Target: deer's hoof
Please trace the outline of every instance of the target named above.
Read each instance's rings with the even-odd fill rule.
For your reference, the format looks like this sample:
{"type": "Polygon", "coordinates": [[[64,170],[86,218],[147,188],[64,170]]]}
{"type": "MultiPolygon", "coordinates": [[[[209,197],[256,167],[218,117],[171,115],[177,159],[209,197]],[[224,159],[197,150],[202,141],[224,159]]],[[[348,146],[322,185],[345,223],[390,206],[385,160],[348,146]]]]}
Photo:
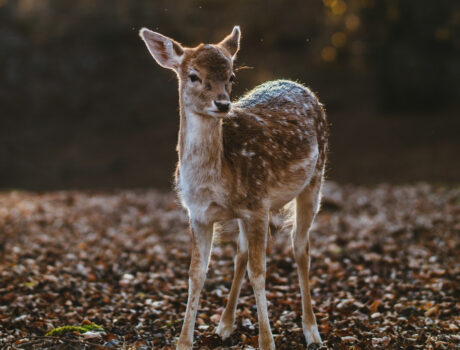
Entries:
{"type": "Polygon", "coordinates": [[[316,324],[309,326],[304,326],[304,334],[306,341],[307,345],[316,344],[321,345],[322,341],[316,324]]]}
{"type": "Polygon", "coordinates": [[[225,323],[221,320],[216,330],[216,334],[218,334],[222,339],[223,340],[227,339],[231,334],[233,331],[233,322],[231,323],[225,323]]]}

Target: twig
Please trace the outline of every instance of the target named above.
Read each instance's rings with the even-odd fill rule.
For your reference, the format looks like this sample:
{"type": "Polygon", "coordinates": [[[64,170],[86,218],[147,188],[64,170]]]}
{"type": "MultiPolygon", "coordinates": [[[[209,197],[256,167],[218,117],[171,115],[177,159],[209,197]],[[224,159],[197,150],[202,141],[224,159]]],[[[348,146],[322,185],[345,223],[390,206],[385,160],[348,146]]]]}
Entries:
{"type": "MultiPolygon", "coordinates": [[[[29,337],[25,337],[25,339],[36,339],[60,341],[62,342],[75,343],[91,346],[100,346],[102,345],[83,340],[75,339],[62,338],[53,336],[27,336],[29,337]]],[[[26,343],[22,343],[17,345],[13,345],[13,348],[17,348],[22,346],[23,345],[33,345],[35,344],[26,343]]]]}

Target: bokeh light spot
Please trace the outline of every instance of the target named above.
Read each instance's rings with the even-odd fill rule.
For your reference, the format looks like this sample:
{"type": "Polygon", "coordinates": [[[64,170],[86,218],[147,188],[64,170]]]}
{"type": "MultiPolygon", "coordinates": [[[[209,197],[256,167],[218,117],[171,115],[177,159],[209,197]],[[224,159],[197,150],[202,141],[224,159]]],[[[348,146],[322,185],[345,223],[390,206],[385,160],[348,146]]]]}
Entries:
{"type": "Polygon", "coordinates": [[[326,62],[332,62],[336,59],[337,53],[335,48],[331,46],[327,46],[322,49],[321,54],[322,59],[326,62]]]}
{"type": "Polygon", "coordinates": [[[337,32],[332,35],[331,40],[332,45],[337,48],[345,46],[347,40],[346,35],[342,32],[337,32]]]}
{"type": "Polygon", "coordinates": [[[395,21],[399,19],[400,17],[400,13],[399,8],[398,8],[394,6],[390,6],[387,10],[387,18],[391,21],[395,21]]]}
{"type": "Polygon", "coordinates": [[[350,31],[354,31],[358,28],[360,24],[360,20],[358,16],[354,14],[350,14],[346,16],[345,20],[345,24],[346,28],[350,31]]]}
{"type": "Polygon", "coordinates": [[[450,37],[450,31],[448,28],[443,27],[436,29],[435,34],[435,36],[436,40],[441,41],[445,41],[449,39],[450,37]]]}
{"type": "Polygon", "coordinates": [[[332,2],[331,6],[331,10],[334,15],[343,15],[345,12],[347,8],[347,6],[345,2],[341,0],[336,0],[332,2]]]}

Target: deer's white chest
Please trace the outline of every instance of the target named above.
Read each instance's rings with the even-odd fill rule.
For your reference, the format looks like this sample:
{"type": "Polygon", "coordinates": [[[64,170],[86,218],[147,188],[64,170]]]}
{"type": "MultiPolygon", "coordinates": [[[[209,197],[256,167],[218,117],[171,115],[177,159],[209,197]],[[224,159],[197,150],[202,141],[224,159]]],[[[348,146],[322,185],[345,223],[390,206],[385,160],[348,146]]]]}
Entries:
{"type": "Polygon", "coordinates": [[[191,219],[206,223],[222,220],[225,215],[226,197],[224,188],[221,182],[217,181],[212,169],[205,171],[201,169],[195,164],[189,164],[187,165],[181,165],[179,171],[179,177],[178,186],[183,205],[187,208],[191,219]]]}

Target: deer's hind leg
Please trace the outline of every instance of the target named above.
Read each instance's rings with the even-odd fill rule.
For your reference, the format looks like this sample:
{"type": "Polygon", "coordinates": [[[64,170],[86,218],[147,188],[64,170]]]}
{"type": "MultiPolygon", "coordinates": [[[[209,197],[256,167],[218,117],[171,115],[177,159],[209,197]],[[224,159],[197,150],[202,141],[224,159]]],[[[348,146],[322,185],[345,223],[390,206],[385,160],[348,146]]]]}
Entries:
{"type": "Polygon", "coordinates": [[[275,345],[269,322],[267,307],[267,303],[265,286],[266,264],[266,251],[268,228],[268,210],[263,209],[259,212],[253,213],[250,218],[243,220],[244,226],[248,241],[248,276],[254,292],[257,308],[259,328],[259,337],[258,341],[260,350],[275,350],[275,345]]]}
{"type": "Polygon", "coordinates": [[[314,218],[319,208],[322,179],[322,175],[315,175],[308,186],[296,197],[296,212],[295,225],[292,234],[292,246],[295,259],[297,264],[302,301],[302,310],[303,314],[302,321],[302,326],[307,345],[314,343],[321,343],[321,338],[319,334],[314,313],[312,309],[309,281],[309,276],[310,260],[309,231],[314,218]]]}
{"type": "Polygon", "coordinates": [[[222,339],[226,339],[232,333],[235,317],[237,302],[247,266],[248,258],[248,246],[247,239],[242,221],[238,219],[239,229],[237,252],[235,259],[235,269],[232,283],[226,307],[223,313],[216,331],[216,333],[222,337],[222,339]]]}

